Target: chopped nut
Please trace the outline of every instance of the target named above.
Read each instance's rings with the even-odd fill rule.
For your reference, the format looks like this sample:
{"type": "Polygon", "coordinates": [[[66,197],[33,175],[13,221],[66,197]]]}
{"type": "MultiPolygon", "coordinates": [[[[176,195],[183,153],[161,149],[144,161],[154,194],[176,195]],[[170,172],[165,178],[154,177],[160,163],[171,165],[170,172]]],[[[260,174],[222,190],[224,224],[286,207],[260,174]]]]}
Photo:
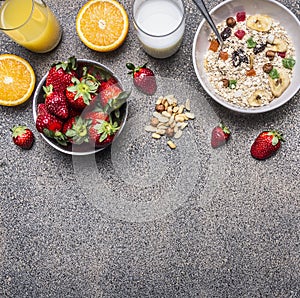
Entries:
{"type": "Polygon", "coordinates": [[[164,111],[163,110],[162,115],[168,118],[170,118],[172,115],[166,111],[164,111]]]}
{"type": "Polygon", "coordinates": [[[175,116],[175,121],[178,122],[184,122],[185,120],[185,118],[183,114],[179,114],[175,116]]]}
{"type": "Polygon", "coordinates": [[[190,99],[187,99],[185,105],[187,111],[190,111],[191,110],[190,99]]]}
{"type": "Polygon", "coordinates": [[[173,142],[169,140],[167,143],[168,145],[171,149],[175,149],[176,147],[176,146],[173,142]]]}
{"type": "Polygon", "coordinates": [[[228,17],[226,20],[226,25],[229,27],[233,28],[236,24],[236,20],[232,17],[228,17]]]}
{"type": "Polygon", "coordinates": [[[165,106],[162,104],[158,104],[157,106],[156,104],[155,110],[159,112],[161,112],[165,110],[165,106]]]}
{"type": "Polygon", "coordinates": [[[150,123],[152,126],[156,127],[159,123],[159,122],[158,118],[154,117],[152,117],[150,123]]]}
{"type": "Polygon", "coordinates": [[[167,128],[166,132],[165,130],[165,135],[168,137],[173,137],[175,132],[174,133],[174,129],[172,128],[167,128]]]}
{"type": "Polygon", "coordinates": [[[156,103],[156,105],[160,105],[162,102],[162,97],[159,97],[156,103]]]}
{"type": "Polygon", "coordinates": [[[173,107],[173,113],[177,113],[179,109],[179,107],[177,106],[175,107],[173,107]]]}
{"type": "Polygon", "coordinates": [[[160,128],[156,130],[156,133],[160,135],[164,135],[166,131],[166,130],[160,128]]]}
{"type": "Polygon", "coordinates": [[[173,108],[174,107],[170,106],[167,108],[167,112],[171,114],[173,113],[173,108]]]}
{"type": "Polygon", "coordinates": [[[178,114],[182,114],[185,108],[185,106],[184,105],[180,105],[179,107],[178,114]]]}
{"type": "Polygon", "coordinates": [[[273,65],[271,63],[267,63],[263,65],[263,70],[264,72],[269,74],[272,70],[273,69],[273,65]]]}
{"type": "Polygon", "coordinates": [[[194,119],[195,117],[194,113],[188,112],[186,112],[185,115],[186,115],[188,119],[194,119]]]}
{"type": "Polygon", "coordinates": [[[227,88],[228,86],[229,88],[229,80],[227,79],[222,79],[223,87],[227,88]]]}
{"type": "Polygon", "coordinates": [[[145,126],[145,131],[150,132],[155,132],[157,128],[153,126],[149,125],[145,126]]]}
{"type": "Polygon", "coordinates": [[[152,136],[152,138],[156,139],[160,139],[161,137],[161,135],[157,133],[153,133],[152,136]]]}
{"type": "Polygon", "coordinates": [[[179,139],[182,135],[183,131],[179,129],[175,134],[174,137],[175,139],[179,139]]]}
{"type": "Polygon", "coordinates": [[[276,53],[274,51],[270,50],[269,49],[266,53],[266,57],[270,58],[269,59],[269,60],[273,60],[275,56],[276,53]]]}

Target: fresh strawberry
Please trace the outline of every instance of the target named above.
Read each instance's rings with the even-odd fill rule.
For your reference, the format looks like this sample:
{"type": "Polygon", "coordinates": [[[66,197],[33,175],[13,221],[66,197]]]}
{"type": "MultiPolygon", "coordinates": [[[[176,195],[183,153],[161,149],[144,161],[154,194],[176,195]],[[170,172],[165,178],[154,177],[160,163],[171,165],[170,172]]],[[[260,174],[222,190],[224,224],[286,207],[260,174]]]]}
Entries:
{"type": "Polygon", "coordinates": [[[86,114],[85,114],[84,118],[86,119],[90,119],[91,120],[93,125],[97,124],[99,120],[103,120],[107,121],[109,120],[109,116],[108,114],[101,111],[93,111],[91,112],[90,112],[86,114]]]}
{"type": "Polygon", "coordinates": [[[55,116],[59,117],[59,118],[64,120],[68,118],[69,114],[68,105],[66,97],[63,91],[55,91],[54,92],[53,87],[50,83],[50,85],[46,87],[45,86],[43,87],[45,94],[45,105],[48,112],[55,116]]]}
{"type": "Polygon", "coordinates": [[[214,127],[213,131],[212,129],[211,140],[211,145],[213,148],[217,148],[225,144],[228,140],[230,136],[230,132],[231,133],[229,129],[221,123],[219,126],[214,127]]]}
{"type": "Polygon", "coordinates": [[[54,64],[52,66],[50,69],[46,79],[46,86],[52,85],[54,90],[57,91],[63,91],[70,85],[71,81],[71,80],[76,74],[77,62],[75,57],[70,57],[67,61],[54,64]]]}
{"type": "Polygon", "coordinates": [[[79,116],[69,118],[63,127],[62,132],[68,139],[68,141],[74,144],[78,145],[89,142],[89,133],[88,135],[90,125],[92,121],[88,119],[84,119],[79,116]]]}
{"type": "Polygon", "coordinates": [[[98,89],[99,90],[100,98],[100,103],[102,107],[105,107],[109,101],[113,99],[118,97],[118,96],[122,91],[122,90],[115,79],[114,78],[110,78],[109,80],[101,82],[101,83],[98,89]]]}
{"type": "Polygon", "coordinates": [[[157,87],[156,80],[155,76],[152,70],[147,67],[147,63],[142,66],[136,67],[131,63],[127,63],[126,66],[130,71],[127,73],[133,75],[133,82],[137,89],[138,89],[142,92],[148,95],[153,95],[156,91],[157,87]]]}
{"type": "Polygon", "coordinates": [[[38,115],[49,114],[49,112],[47,110],[45,103],[40,103],[39,105],[38,103],[37,113],[38,115]]]}
{"type": "Polygon", "coordinates": [[[80,116],[81,115],[81,111],[75,110],[77,109],[69,108],[69,116],[67,117],[71,118],[73,117],[80,116]]]}
{"type": "Polygon", "coordinates": [[[99,83],[95,81],[89,77],[82,77],[79,81],[77,78],[73,77],[71,85],[68,86],[66,90],[66,94],[67,100],[70,106],[71,107],[78,110],[82,111],[85,107],[91,104],[91,103],[96,97],[97,92],[99,83]]]}
{"type": "Polygon", "coordinates": [[[114,123],[103,120],[97,120],[97,124],[92,124],[90,128],[89,129],[89,133],[90,143],[97,148],[105,146],[111,143],[113,140],[116,133],[119,129],[120,128],[116,122],[114,123]]]}
{"type": "Polygon", "coordinates": [[[266,159],[273,155],[281,146],[281,143],[284,142],[283,135],[276,131],[262,131],[255,140],[251,147],[250,151],[252,156],[253,157],[257,159],[262,160],[266,159]]]}
{"type": "Polygon", "coordinates": [[[63,126],[63,122],[53,115],[52,115],[49,113],[45,114],[41,114],[37,116],[36,122],[36,126],[37,130],[41,133],[45,133],[45,129],[51,131],[55,132],[57,131],[61,131],[61,130],[63,126]]]}
{"type": "Polygon", "coordinates": [[[31,130],[25,126],[16,126],[12,128],[12,137],[13,141],[15,144],[23,149],[29,149],[32,147],[34,140],[34,136],[31,130]]]}

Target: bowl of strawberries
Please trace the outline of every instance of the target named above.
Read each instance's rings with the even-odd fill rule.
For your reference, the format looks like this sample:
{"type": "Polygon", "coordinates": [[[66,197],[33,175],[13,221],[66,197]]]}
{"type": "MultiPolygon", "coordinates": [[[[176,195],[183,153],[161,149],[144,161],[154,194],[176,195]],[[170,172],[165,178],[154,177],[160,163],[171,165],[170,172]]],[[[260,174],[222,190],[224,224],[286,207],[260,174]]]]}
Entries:
{"type": "Polygon", "coordinates": [[[70,57],[66,61],[54,63],[49,70],[40,81],[35,91],[33,101],[33,115],[36,128],[46,142],[56,149],[64,153],[74,155],[81,155],[94,154],[108,147],[121,132],[126,120],[128,112],[127,100],[130,95],[130,91],[126,91],[117,76],[107,67],[95,61],[70,57]]]}

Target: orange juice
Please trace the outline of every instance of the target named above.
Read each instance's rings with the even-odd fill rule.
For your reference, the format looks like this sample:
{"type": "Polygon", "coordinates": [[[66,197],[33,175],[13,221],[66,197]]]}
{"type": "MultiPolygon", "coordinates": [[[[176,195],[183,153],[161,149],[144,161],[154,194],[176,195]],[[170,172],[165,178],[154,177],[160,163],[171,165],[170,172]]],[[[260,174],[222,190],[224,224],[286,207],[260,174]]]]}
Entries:
{"type": "Polygon", "coordinates": [[[0,27],[3,32],[20,45],[34,52],[43,53],[50,51],[56,47],[60,40],[61,36],[61,29],[58,21],[50,9],[40,0],[6,0],[0,9],[0,27]]]}

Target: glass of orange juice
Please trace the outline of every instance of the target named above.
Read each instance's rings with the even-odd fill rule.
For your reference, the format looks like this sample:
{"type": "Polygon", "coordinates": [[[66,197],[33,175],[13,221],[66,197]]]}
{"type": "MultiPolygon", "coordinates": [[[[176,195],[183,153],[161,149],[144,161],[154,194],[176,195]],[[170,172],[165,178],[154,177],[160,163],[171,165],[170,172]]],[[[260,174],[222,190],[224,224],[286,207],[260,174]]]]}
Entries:
{"type": "Polygon", "coordinates": [[[43,0],[7,0],[3,1],[0,1],[0,30],[2,31],[18,44],[33,52],[40,53],[45,53],[54,49],[60,41],[62,33],[61,27],[56,17],[43,0]]]}

